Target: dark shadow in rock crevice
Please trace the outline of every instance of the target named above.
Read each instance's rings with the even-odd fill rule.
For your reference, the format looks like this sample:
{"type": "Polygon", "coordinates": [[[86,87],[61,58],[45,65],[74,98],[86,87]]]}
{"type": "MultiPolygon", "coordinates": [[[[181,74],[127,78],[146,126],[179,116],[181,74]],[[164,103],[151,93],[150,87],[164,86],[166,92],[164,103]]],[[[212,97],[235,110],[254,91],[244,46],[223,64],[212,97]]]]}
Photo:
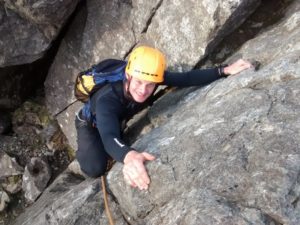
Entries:
{"type": "Polygon", "coordinates": [[[75,10],[66,23],[43,57],[33,62],[33,63],[0,68],[0,77],[1,81],[0,86],[1,91],[0,94],[0,110],[3,109],[13,111],[21,105],[25,100],[32,98],[40,97],[44,97],[44,82],[48,73],[49,68],[53,62],[61,42],[67,31],[70,24],[73,20],[79,9],[82,8],[86,1],[80,1],[75,10]]]}
{"type": "Polygon", "coordinates": [[[236,30],[230,34],[225,38],[220,43],[214,50],[203,59],[199,61],[195,67],[196,68],[211,66],[216,64],[220,64],[227,58],[235,52],[245,43],[249,40],[252,39],[260,33],[267,30],[280,21],[285,15],[289,7],[295,0],[279,0],[275,1],[271,0],[262,0],[261,4],[251,16],[236,30]]]}

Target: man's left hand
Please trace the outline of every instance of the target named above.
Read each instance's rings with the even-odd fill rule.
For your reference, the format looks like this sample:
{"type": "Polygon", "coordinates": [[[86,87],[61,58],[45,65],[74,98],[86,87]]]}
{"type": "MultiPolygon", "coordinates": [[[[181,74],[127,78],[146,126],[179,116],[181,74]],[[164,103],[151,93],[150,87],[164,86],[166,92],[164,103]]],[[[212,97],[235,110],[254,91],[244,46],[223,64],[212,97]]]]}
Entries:
{"type": "Polygon", "coordinates": [[[144,163],[146,161],[151,161],[155,159],[156,158],[152,155],[146,152],[139,153],[139,152],[133,150],[128,152],[124,159],[123,173],[125,181],[130,185],[133,187],[137,187],[141,190],[147,190],[150,183],[150,179],[146,170],[144,163]]]}

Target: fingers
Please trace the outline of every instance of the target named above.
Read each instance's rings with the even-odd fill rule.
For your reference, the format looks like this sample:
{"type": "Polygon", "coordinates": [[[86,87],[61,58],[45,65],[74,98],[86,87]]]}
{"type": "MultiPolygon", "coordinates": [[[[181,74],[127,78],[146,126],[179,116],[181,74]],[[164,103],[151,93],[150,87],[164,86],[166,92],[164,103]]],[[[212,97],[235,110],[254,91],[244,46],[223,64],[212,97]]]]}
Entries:
{"type": "Polygon", "coordinates": [[[244,69],[248,69],[252,67],[252,64],[250,62],[246,61],[244,61],[244,66],[243,64],[244,68],[244,69]]]}
{"type": "Polygon", "coordinates": [[[135,188],[136,187],[137,187],[136,183],[132,180],[128,174],[123,172],[124,178],[124,179],[126,182],[126,183],[135,188]]]}
{"type": "Polygon", "coordinates": [[[155,160],[155,156],[152,155],[146,152],[142,152],[142,156],[143,155],[145,160],[149,160],[150,161],[155,160]]]}
{"type": "Polygon", "coordinates": [[[229,66],[227,70],[227,71],[230,75],[234,75],[240,73],[242,71],[250,68],[253,67],[251,63],[246,60],[242,59],[240,59],[238,60],[234,63],[229,66]]]}
{"type": "Polygon", "coordinates": [[[132,186],[137,186],[140,190],[147,190],[150,183],[150,179],[144,165],[144,162],[149,160],[150,161],[155,159],[155,156],[145,152],[140,153],[136,151],[132,150],[133,151],[128,152],[124,159],[124,163],[123,172],[125,181],[132,186]]]}
{"type": "Polygon", "coordinates": [[[130,185],[134,187],[138,187],[140,190],[144,190],[148,189],[148,186],[150,182],[150,179],[143,164],[144,163],[129,163],[131,164],[124,165],[123,170],[124,177],[126,182],[130,185]]]}
{"type": "Polygon", "coordinates": [[[250,68],[251,65],[252,64],[247,61],[243,59],[241,59],[237,60],[234,64],[231,65],[237,68],[235,69],[245,69],[250,68]]]}
{"type": "Polygon", "coordinates": [[[243,69],[247,69],[252,67],[252,65],[249,61],[242,59],[239,60],[239,61],[241,65],[241,66],[243,69]]]}

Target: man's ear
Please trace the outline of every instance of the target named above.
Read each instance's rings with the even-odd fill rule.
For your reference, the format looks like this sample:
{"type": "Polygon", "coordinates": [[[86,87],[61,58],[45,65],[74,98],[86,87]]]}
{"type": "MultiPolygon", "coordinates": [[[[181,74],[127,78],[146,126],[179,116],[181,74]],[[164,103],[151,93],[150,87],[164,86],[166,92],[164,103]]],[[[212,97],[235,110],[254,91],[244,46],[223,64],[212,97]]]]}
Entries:
{"type": "Polygon", "coordinates": [[[133,76],[128,75],[130,74],[125,73],[126,79],[126,80],[130,81],[132,77],[133,76]]]}

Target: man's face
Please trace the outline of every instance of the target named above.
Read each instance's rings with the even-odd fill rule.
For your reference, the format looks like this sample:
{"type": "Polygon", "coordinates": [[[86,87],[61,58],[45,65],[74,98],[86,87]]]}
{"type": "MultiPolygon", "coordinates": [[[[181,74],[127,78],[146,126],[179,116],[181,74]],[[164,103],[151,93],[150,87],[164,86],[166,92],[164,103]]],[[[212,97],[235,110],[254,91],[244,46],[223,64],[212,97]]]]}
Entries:
{"type": "Polygon", "coordinates": [[[156,83],[155,83],[148,81],[141,80],[137,78],[133,77],[131,77],[130,80],[129,91],[133,99],[137,102],[141,103],[147,100],[147,99],[153,92],[156,86],[156,83]]]}

